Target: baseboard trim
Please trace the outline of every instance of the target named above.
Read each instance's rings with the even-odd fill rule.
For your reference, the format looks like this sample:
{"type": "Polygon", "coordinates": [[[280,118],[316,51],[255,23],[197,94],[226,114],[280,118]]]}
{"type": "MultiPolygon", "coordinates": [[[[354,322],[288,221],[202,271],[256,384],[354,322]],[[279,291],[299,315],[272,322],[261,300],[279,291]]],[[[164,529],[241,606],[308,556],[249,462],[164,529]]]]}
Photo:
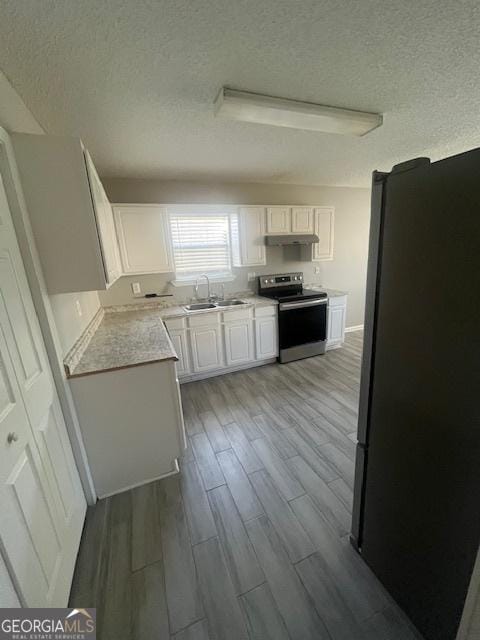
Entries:
{"type": "Polygon", "coordinates": [[[194,381],[206,379],[234,372],[274,363],[277,361],[277,358],[270,358],[268,359],[260,360],[247,363],[234,367],[227,367],[206,372],[202,372],[194,374],[190,374],[179,377],[179,381],[180,385],[194,381]]]}
{"type": "Polygon", "coordinates": [[[102,499],[107,498],[144,485],[153,482],[166,478],[170,476],[178,474],[180,470],[178,462],[178,458],[173,461],[173,470],[155,477],[147,479],[129,486],[126,486],[113,492],[108,493],[98,496],[98,499],[102,499]]]}
{"type": "Polygon", "coordinates": [[[362,330],[364,329],[364,325],[362,324],[363,325],[359,325],[348,327],[345,328],[345,333],[348,333],[362,330]]]}

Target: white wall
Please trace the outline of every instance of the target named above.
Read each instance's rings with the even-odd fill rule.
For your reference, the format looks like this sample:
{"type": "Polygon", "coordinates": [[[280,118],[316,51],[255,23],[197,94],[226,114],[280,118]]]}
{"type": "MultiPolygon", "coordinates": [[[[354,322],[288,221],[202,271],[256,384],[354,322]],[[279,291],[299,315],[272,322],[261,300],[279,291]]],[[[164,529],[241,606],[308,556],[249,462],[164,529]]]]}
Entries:
{"type": "MultiPolygon", "coordinates": [[[[299,247],[267,247],[267,266],[255,268],[257,274],[299,270],[305,272],[305,282],[314,282],[327,287],[346,290],[349,294],[347,327],[363,324],[370,210],[370,189],[364,189],[277,184],[237,183],[224,184],[124,179],[103,179],[105,187],[112,202],[165,203],[189,203],[334,205],[335,209],[335,235],[334,260],[319,263],[301,262],[299,247]],[[319,267],[320,273],[314,274],[315,267],[319,267]]],[[[131,303],[133,299],[130,284],[135,281],[140,282],[144,292],[170,292],[183,299],[192,295],[192,287],[176,288],[169,287],[168,283],[172,278],[171,274],[121,278],[109,291],[99,293],[102,305],[131,303]]],[[[236,276],[235,282],[225,284],[226,292],[242,291],[254,285],[247,280],[247,274],[255,269],[243,268],[233,270],[236,276]]]]}
{"type": "Polygon", "coordinates": [[[41,134],[45,132],[28,109],[22,99],[11,85],[0,69],[0,124],[5,130],[36,134],[41,134]]]}
{"type": "Polygon", "coordinates": [[[51,295],[50,299],[60,341],[63,355],[67,353],[88,325],[100,307],[100,303],[98,293],[94,291],[77,293],[51,295]],[[77,301],[80,306],[80,313],[77,305],[77,301]]]}

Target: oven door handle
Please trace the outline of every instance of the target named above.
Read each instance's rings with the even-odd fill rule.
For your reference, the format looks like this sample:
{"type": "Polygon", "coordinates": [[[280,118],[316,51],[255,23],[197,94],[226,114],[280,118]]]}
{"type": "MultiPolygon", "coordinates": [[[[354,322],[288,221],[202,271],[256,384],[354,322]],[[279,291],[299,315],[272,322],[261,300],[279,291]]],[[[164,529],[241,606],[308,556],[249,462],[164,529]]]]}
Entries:
{"type": "Polygon", "coordinates": [[[298,302],[282,303],[279,304],[279,311],[297,309],[307,307],[317,306],[327,304],[328,300],[327,297],[323,299],[317,299],[298,302]]]}

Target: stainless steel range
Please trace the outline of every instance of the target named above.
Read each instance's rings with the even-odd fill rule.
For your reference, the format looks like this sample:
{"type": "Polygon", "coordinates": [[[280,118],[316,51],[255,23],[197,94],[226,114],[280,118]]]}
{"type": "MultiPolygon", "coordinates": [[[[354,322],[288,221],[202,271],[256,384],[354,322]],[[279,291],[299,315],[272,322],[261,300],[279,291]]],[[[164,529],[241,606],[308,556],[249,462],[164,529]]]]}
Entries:
{"type": "Polygon", "coordinates": [[[282,274],[264,275],[258,277],[258,294],[278,301],[279,351],[279,362],[284,363],[325,353],[326,339],[327,307],[327,293],[303,289],[303,272],[294,272],[282,274]]]}

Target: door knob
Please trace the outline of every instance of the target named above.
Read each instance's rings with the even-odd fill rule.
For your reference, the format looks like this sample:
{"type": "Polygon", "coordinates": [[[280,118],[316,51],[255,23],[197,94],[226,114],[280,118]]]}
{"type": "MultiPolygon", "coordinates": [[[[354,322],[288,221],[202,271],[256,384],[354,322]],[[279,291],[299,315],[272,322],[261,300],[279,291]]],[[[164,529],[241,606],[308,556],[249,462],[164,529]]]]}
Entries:
{"type": "Polygon", "coordinates": [[[19,437],[18,437],[17,433],[13,432],[10,432],[7,437],[7,443],[10,444],[17,442],[19,437]]]}

